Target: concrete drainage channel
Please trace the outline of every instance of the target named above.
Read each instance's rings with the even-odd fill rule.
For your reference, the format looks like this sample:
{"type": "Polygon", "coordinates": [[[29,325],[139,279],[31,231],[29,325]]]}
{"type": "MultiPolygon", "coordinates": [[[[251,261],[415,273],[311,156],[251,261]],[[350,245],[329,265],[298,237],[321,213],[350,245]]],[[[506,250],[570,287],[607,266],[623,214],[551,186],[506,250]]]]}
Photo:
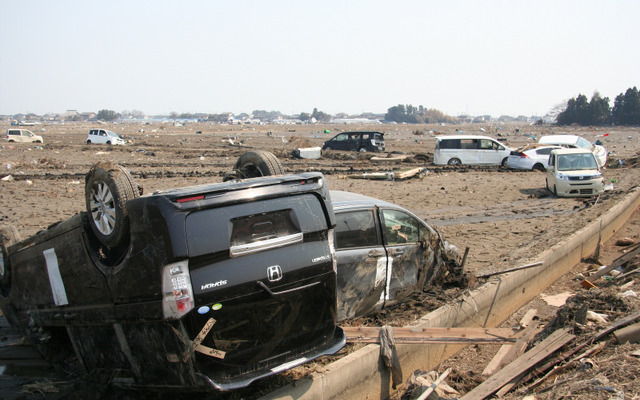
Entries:
{"type": "MultiPolygon", "coordinates": [[[[599,241],[605,242],[627,221],[640,204],[640,189],[635,189],[607,213],[565,240],[542,253],[536,259],[543,263],[538,267],[508,273],[457,299],[454,303],[446,305],[422,317],[413,327],[495,327],[566,273],[582,259],[593,255],[599,241]]],[[[392,393],[390,372],[383,366],[379,356],[379,345],[371,344],[325,367],[322,373],[314,373],[288,386],[279,389],[261,398],[263,400],[288,399],[385,399],[392,393]]],[[[462,348],[464,345],[438,344],[416,344],[406,345],[398,344],[397,349],[403,371],[410,373],[416,369],[430,370],[462,348]]]]}

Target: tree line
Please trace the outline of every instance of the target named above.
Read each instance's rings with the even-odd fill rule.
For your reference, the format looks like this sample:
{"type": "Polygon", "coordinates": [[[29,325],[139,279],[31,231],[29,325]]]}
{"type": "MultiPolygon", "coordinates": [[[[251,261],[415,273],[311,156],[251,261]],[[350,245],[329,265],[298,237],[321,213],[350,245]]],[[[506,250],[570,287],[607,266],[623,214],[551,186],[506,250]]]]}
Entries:
{"type": "Polygon", "coordinates": [[[596,91],[589,102],[585,95],[580,94],[576,97],[569,100],[565,109],[557,115],[556,122],[559,125],[571,125],[592,126],[611,125],[634,126],[640,125],[640,94],[637,87],[627,89],[626,93],[621,93],[615,98],[613,108],[609,103],[609,98],[603,97],[596,91]]]}
{"type": "Polygon", "coordinates": [[[400,123],[456,123],[456,118],[449,116],[438,110],[434,109],[428,109],[420,105],[416,107],[412,105],[406,105],[401,104],[391,107],[390,107],[384,117],[386,121],[394,121],[400,123]]]}

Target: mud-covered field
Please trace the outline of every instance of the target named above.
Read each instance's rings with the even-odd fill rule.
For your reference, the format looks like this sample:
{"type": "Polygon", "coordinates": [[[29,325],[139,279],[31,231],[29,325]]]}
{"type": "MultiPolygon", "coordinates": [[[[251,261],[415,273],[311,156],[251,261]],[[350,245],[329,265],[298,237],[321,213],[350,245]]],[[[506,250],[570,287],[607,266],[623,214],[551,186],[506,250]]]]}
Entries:
{"type": "Polygon", "coordinates": [[[514,266],[534,258],[540,252],[581,227],[609,208],[640,181],[640,174],[633,159],[640,148],[639,129],[567,128],[524,126],[500,126],[344,125],[298,125],[238,126],[199,124],[179,126],[159,123],[155,125],[43,125],[30,128],[44,137],[45,145],[0,143],[0,195],[0,223],[14,224],[23,237],[34,234],[52,224],[84,210],[84,175],[94,163],[102,161],[116,162],[127,167],[146,194],[163,189],[222,181],[223,175],[231,170],[238,156],[249,149],[269,150],[279,157],[287,172],[320,171],[324,173],[331,189],[352,191],[394,202],[409,209],[441,231],[444,237],[460,249],[471,248],[466,265],[469,271],[487,272],[514,266]],[[432,156],[436,134],[453,134],[457,131],[473,134],[487,134],[503,140],[513,148],[532,142],[544,134],[568,133],[581,135],[591,141],[600,140],[610,152],[610,163],[618,164],[617,159],[626,160],[623,168],[606,168],[604,175],[614,188],[596,201],[553,198],[545,188],[545,178],[542,172],[516,171],[496,167],[468,168],[436,167],[423,161],[422,155],[432,156]],[[385,133],[387,152],[411,155],[403,163],[371,162],[372,153],[326,152],[320,160],[295,159],[290,155],[296,147],[319,146],[339,131],[374,129],[385,133]],[[349,178],[362,173],[404,169],[427,166],[427,174],[417,178],[398,181],[380,181],[349,178]],[[126,146],[86,145],[85,141],[89,128],[99,126],[124,135],[132,142],[126,146]]]}
{"type": "MultiPolygon", "coordinates": [[[[145,192],[222,181],[223,175],[231,170],[240,154],[251,149],[269,150],[278,156],[287,172],[322,171],[331,189],[351,191],[379,198],[404,206],[438,229],[446,239],[462,252],[469,247],[465,270],[473,274],[486,273],[535,262],[538,254],[592,221],[613,206],[640,182],[640,169],[636,168],[640,129],[616,128],[567,128],[508,125],[433,126],[415,125],[297,125],[237,126],[198,124],[156,124],[84,125],[80,124],[44,125],[27,128],[44,137],[44,145],[0,142],[0,224],[13,224],[24,238],[84,210],[84,176],[94,163],[104,161],[119,163],[127,168],[145,192]],[[602,172],[613,188],[597,199],[556,199],[545,188],[545,175],[540,172],[511,170],[498,167],[435,167],[429,161],[435,146],[434,136],[458,132],[494,136],[514,148],[536,141],[543,134],[578,134],[591,141],[600,140],[609,152],[609,167],[602,172]],[[291,154],[295,148],[319,146],[335,134],[347,130],[376,130],[384,132],[388,154],[408,154],[404,162],[371,161],[372,153],[325,152],[320,160],[294,159],[291,154]],[[95,127],[106,128],[123,135],[131,142],[125,146],[89,145],[85,143],[88,130],[95,127]],[[393,181],[353,179],[363,173],[406,169],[426,166],[426,174],[410,179],[393,181]]],[[[398,325],[406,325],[446,298],[446,294],[425,305],[425,298],[417,298],[396,310],[388,312],[375,321],[398,325]]],[[[293,377],[319,367],[313,363],[293,371],[293,377]]],[[[635,228],[627,234],[638,239],[640,232],[635,228]]],[[[1,133],[7,128],[7,124],[0,126],[1,133]]]]}

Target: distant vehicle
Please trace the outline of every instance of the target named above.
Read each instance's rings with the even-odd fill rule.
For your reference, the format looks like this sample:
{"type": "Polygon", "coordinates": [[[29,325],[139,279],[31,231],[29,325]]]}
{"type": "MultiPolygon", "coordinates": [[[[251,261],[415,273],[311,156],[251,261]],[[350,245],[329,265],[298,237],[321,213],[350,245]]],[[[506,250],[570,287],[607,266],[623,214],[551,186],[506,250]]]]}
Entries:
{"type": "Polygon", "coordinates": [[[111,131],[102,129],[93,129],[89,131],[86,141],[87,144],[96,143],[100,144],[117,145],[123,145],[127,142],[115,133],[111,131]]]}
{"type": "Polygon", "coordinates": [[[509,155],[514,149],[505,146],[494,139],[486,136],[466,135],[454,135],[452,136],[440,136],[436,137],[436,145],[434,155],[434,164],[439,165],[500,165],[505,166],[509,155]]]}
{"type": "Polygon", "coordinates": [[[381,152],[385,151],[384,134],[380,132],[370,131],[355,131],[351,132],[343,132],[324,142],[321,150],[327,150],[331,149],[336,150],[341,150],[367,152],[381,152]]]}
{"type": "Polygon", "coordinates": [[[25,142],[29,143],[32,142],[39,143],[43,143],[43,139],[42,136],[36,135],[29,130],[21,129],[8,129],[4,139],[9,142],[25,142]]]}
{"type": "Polygon", "coordinates": [[[550,156],[546,176],[546,188],[551,191],[558,197],[588,197],[598,195],[604,191],[604,181],[599,166],[593,153],[587,149],[572,149],[565,148],[552,150],[550,156]]]}
{"type": "Polygon", "coordinates": [[[507,160],[507,167],[514,169],[537,170],[543,172],[547,170],[549,157],[551,150],[563,148],[559,146],[546,146],[533,143],[525,146],[516,150],[512,151],[507,160]]]}
{"type": "Polygon", "coordinates": [[[548,135],[540,138],[539,143],[550,145],[556,145],[569,148],[582,148],[591,151],[595,156],[599,166],[601,167],[605,166],[607,159],[607,151],[603,146],[591,143],[585,139],[577,135],[548,135]]]}

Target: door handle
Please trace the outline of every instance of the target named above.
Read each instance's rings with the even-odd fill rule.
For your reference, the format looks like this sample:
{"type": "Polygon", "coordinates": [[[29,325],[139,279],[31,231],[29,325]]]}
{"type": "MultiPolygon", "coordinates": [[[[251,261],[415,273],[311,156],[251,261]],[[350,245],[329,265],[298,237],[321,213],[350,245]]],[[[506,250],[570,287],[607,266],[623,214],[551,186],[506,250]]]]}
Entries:
{"type": "Polygon", "coordinates": [[[388,250],[389,254],[395,256],[401,256],[404,252],[404,250],[400,249],[392,249],[388,250]]]}

